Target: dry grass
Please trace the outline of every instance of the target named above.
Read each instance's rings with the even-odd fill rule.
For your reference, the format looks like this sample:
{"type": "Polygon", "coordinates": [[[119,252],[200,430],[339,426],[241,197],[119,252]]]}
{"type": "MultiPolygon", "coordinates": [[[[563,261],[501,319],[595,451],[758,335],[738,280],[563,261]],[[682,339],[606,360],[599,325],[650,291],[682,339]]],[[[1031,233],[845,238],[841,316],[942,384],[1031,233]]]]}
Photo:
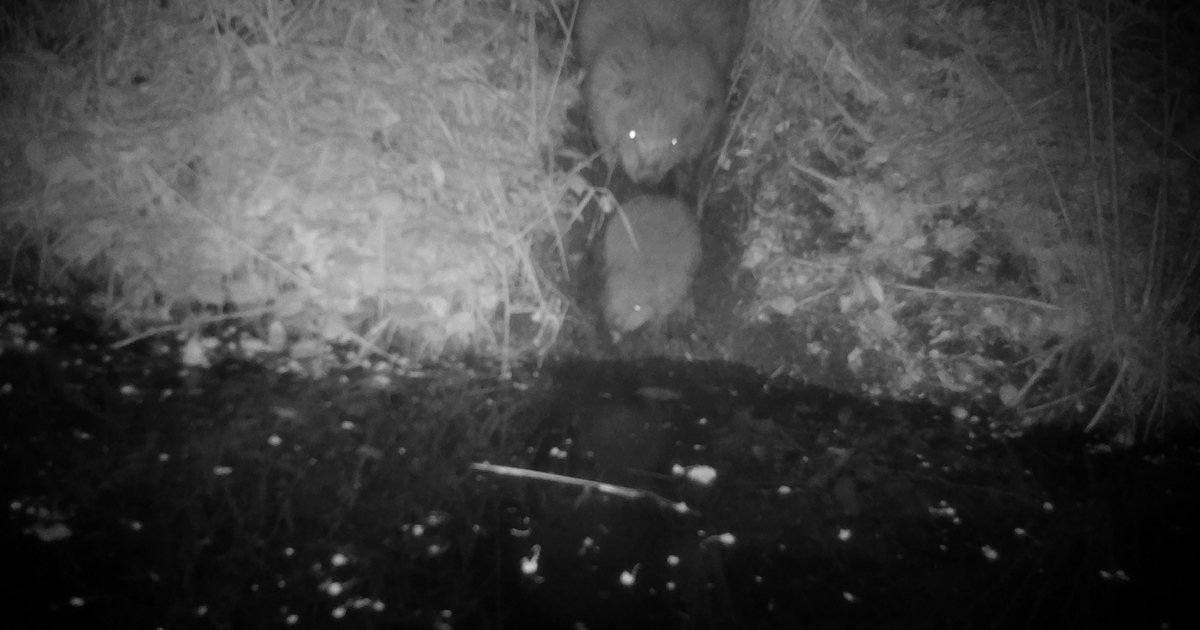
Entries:
{"type": "Polygon", "coordinates": [[[1067,240],[1088,254],[1075,265],[1084,290],[1079,297],[1088,315],[1087,325],[1055,341],[1040,359],[1042,366],[1056,367],[1055,401],[1075,403],[1088,411],[1087,430],[1103,429],[1130,442],[1163,431],[1163,420],[1194,420],[1200,397],[1199,337],[1194,325],[1200,304],[1193,288],[1198,278],[1195,251],[1200,239],[1200,225],[1188,189],[1200,166],[1192,156],[1182,156],[1171,130],[1184,130],[1187,121],[1177,118],[1183,110],[1170,59],[1160,54],[1179,40],[1169,39],[1166,15],[1148,14],[1135,5],[1111,5],[1106,13],[1093,13],[1070,3],[1030,3],[1030,18],[1043,59],[1065,77],[1081,77],[1086,115],[1080,128],[1070,130],[1068,142],[1085,149],[1088,180],[1081,183],[1082,198],[1074,212],[1061,202],[1067,240]],[[1130,146],[1129,133],[1148,130],[1152,139],[1144,147],[1130,146]],[[1130,33],[1163,37],[1148,48],[1130,33]],[[1155,99],[1128,96],[1158,93],[1155,99]],[[1135,190],[1150,181],[1150,192],[1135,190]],[[1157,145],[1157,156],[1148,154],[1157,145]]]}
{"type": "Polygon", "coordinates": [[[559,230],[576,181],[546,168],[564,130],[566,108],[578,99],[575,78],[563,74],[566,46],[549,2],[470,0],[420,4],[359,2],[297,3],[226,0],[168,4],[107,0],[77,8],[49,2],[58,12],[10,13],[7,28],[19,35],[5,55],[5,103],[0,141],[21,167],[9,174],[1,216],[11,243],[36,244],[44,285],[80,276],[105,284],[102,309],[130,330],[193,330],[217,320],[267,318],[284,324],[291,349],[308,352],[329,341],[352,341],[367,350],[390,345],[420,358],[471,348],[506,360],[548,348],[561,324],[564,301],[542,282],[529,253],[534,244],[559,230]],[[49,38],[60,47],[56,56],[37,53],[33,44],[49,38]],[[533,323],[534,334],[511,336],[515,317],[533,323]]]}
{"type": "MultiPolygon", "coordinates": [[[[747,310],[752,319],[784,318],[795,327],[837,329],[853,338],[845,363],[871,393],[987,403],[990,395],[1027,421],[1083,417],[1087,426],[1121,438],[1143,437],[1154,422],[1195,410],[1196,300],[1185,288],[1196,281],[1197,216],[1186,204],[1198,167],[1163,141],[1170,128],[1192,128],[1169,119],[1176,87],[1159,78],[1180,76],[1168,67],[1146,71],[1155,49],[1121,50],[1154,30],[1145,14],[1093,16],[1067,3],[973,5],[872,2],[859,4],[758,2],[755,39],[746,56],[745,106],[732,145],[744,187],[756,191],[743,262],[759,281],[758,298],[747,310]]],[[[841,359],[810,343],[809,352],[833,368],[841,359]]]]}

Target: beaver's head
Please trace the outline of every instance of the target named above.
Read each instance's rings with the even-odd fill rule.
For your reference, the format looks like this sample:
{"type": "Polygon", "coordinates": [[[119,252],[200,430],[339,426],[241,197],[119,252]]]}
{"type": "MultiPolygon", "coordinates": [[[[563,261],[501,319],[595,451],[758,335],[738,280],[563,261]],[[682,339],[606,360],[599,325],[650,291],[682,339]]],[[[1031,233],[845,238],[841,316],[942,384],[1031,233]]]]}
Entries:
{"type": "Polygon", "coordinates": [[[616,273],[609,275],[606,280],[602,297],[605,323],[616,341],[622,335],[638,330],[644,326],[655,317],[652,296],[646,293],[650,288],[632,273],[616,273]]]}
{"type": "Polygon", "coordinates": [[[662,50],[643,67],[618,84],[613,94],[613,126],[608,135],[616,144],[616,156],[627,174],[638,184],[656,186],[675,166],[699,159],[719,125],[724,102],[724,83],[706,54],[698,47],[678,44],[662,50]]]}

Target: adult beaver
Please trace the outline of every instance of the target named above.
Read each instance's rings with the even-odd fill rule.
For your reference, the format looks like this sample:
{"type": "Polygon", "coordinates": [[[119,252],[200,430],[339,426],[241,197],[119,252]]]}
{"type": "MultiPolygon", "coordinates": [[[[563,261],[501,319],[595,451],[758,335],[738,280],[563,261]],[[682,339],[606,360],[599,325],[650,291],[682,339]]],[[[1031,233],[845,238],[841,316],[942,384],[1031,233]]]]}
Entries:
{"type": "Polygon", "coordinates": [[[609,167],[621,166],[635,183],[655,185],[676,166],[693,163],[699,158],[715,134],[723,117],[731,67],[744,37],[748,11],[747,0],[582,0],[576,27],[580,57],[586,71],[584,94],[593,132],[609,167]]]}

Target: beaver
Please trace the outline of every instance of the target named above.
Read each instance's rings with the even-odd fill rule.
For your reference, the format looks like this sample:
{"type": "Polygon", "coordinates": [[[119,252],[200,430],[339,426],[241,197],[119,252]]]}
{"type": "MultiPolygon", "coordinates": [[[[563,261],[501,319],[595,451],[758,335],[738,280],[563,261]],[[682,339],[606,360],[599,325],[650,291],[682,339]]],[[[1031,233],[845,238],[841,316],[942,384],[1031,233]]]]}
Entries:
{"type": "Polygon", "coordinates": [[[694,164],[711,141],[721,122],[731,67],[743,39],[748,12],[745,0],[582,0],[577,26],[580,58],[586,70],[584,96],[594,135],[610,168],[620,165],[636,184],[656,185],[677,166],[694,164]]]}
{"type": "Polygon", "coordinates": [[[719,73],[728,74],[744,38],[748,15],[748,0],[582,0],[575,29],[582,65],[587,69],[600,55],[601,51],[609,45],[608,39],[623,32],[638,31],[645,36],[644,43],[665,45],[688,41],[698,44],[710,57],[719,73]]]}
{"type": "Polygon", "coordinates": [[[650,323],[664,320],[688,301],[692,282],[701,260],[701,239],[698,225],[691,208],[679,199],[657,195],[642,195],[622,204],[622,211],[610,216],[603,234],[604,283],[601,299],[605,321],[615,340],[650,323]]]}

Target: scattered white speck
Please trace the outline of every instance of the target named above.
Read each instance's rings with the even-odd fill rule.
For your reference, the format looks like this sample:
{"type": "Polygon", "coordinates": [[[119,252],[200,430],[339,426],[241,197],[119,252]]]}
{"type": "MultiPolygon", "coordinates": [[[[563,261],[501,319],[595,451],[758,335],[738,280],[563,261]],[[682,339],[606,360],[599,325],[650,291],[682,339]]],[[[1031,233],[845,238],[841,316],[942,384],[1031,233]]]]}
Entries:
{"type": "Polygon", "coordinates": [[[1100,575],[1102,579],[1113,582],[1126,583],[1130,581],[1128,574],[1122,569],[1115,571],[1100,570],[1100,575]]]}
{"type": "Polygon", "coordinates": [[[199,605],[195,611],[195,615],[199,617],[206,616],[208,612],[208,607],[205,605],[199,605]]]}
{"type": "Polygon", "coordinates": [[[943,501],[938,506],[929,508],[929,511],[932,516],[954,519],[956,518],[956,511],[953,507],[949,506],[943,501]]]}
{"type": "Polygon", "coordinates": [[[171,457],[169,453],[161,452],[158,456],[158,462],[163,463],[169,461],[171,457]]]}
{"type": "Polygon", "coordinates": [[[985,545],[981,548],[981,552],[985,558],[989,561],[994,562],[998,559],[999,555],[998,551],[990,545],[985,545]]]}
{"type": "Polygon", "coordinates": [[[276,447],[280,446],[282,443],[282,439],[278,434],[273,434],[267,438],[267,442],[269,446],[276,447]]]}
{"type": "Polygon", "coordinates": [[[843,596],[844,600],[850,603],[855,603],[859,600],[855,595],[849,592],[843,592],[843,596]]]}
{"type": "Polygon", "coordinates": [[[7,395],[12,393],[13,389],[13,385],[10,383],[4,383],[0,388],[0,395],[7,395]]]}
{"type": "Polygon", "coordinates": [[[341,583],[331,581],[322,586],[325,593],[331,596],[338,596],[343,593],[344,589],[343,585],[341,583]]]}
{"type": "Polygon", "coordinates": [[[846,528],[841,528],[838,532],[837,536],[838,540],[844,542],[849,540],[853,536],[852,531],[846,528]]]}
{"type": "Polygon", "coordinates": [[[78,608],[84,606],[86,602],[83,598],[79,597],[73,597],[69,599],[69,605],[78,608]]]}
{"type": "Polygon", "coordinates": [[[353,430],[356,426],[354,422],[346,420],[342,422],[339,427],[344,430],[353,430]]]}
{"type": "Polygon", "coordinates": [[[1043,503],[1042,507],[1045,512],[1054,512],[1055,508],[1054,504],[1048,501],[1043,503]]]}
{"type": "Polygon", "coordinates": [[[521,559],[521,571],[523,575],[533,575],[537,573],[539,565],[540,553],[541,552],[540,545],[535,544],[531,549],[530,555],[521,559]]]}
{"type": "Polygon", "coordinates": [[[232,472],[232,467],[228,466],[215,466],[213,470],[214,474],[218,476],[229,476],[232,472]]]}
{"type": "Polygon", "coordinates": [[[332,566],[337,567],[341,567],[346,565],[350,562],[348,558],[345,554],[339,553],[335,553],[331,558],[331,562],[332,566]]]}
{"type": "Polygon", "coordinates": [[[136,386],[128,384],[121,386],[119,390],[122,395],[128,396],[132,396],[137,395],[139,391],[136,386]]]}
{"type": "Polygon", "coordinates": [[[640,564],[634,566],[632,570],[627,570],[622,572],[619,579],[621,585],[627,587],[631,587],[637,582],[637,574],[640,568],[640,564]]]}
{"type": "Polygon", "coordinates": [[[777,488],[777,493],[782,496],[786,496],[792,494],[792,489],[788,486],[784,485],[777,488]]]}
{"type": "Polygon", "coordinates": [[[73,532],[66,524],[60,522],[46,525],[36,525],[31,528],[36,537],[43,542],[55,542],[69,538],[73,532]]]}
{"type": "Polygon", "coordinates": [[[952,408],[951,413],[955,420],[962,421],[966,420],[970,415],[967,409],[961,406],[956,406],[952,408]]]}
{"type": "Polygon", "coordinates": [[[341,619],[345,617],[346,613],[346,609],[341,606],[332,609],[331,616],[336,619],[341,619]]]}
{"type": "Polygon", "coordinates": [[[285,617],[285,623],[289,625],[296,625],[298,622],[298,615],[294,614],[290,614],[285,617]]]}
{"type": "Polygon", "coordinates": [[[703,465],[688,466],[687,473],[687,479],[693,483],[703,486],[708,486],[712,485],[717,477],[717,472],[714,467],[703,465]]]}

